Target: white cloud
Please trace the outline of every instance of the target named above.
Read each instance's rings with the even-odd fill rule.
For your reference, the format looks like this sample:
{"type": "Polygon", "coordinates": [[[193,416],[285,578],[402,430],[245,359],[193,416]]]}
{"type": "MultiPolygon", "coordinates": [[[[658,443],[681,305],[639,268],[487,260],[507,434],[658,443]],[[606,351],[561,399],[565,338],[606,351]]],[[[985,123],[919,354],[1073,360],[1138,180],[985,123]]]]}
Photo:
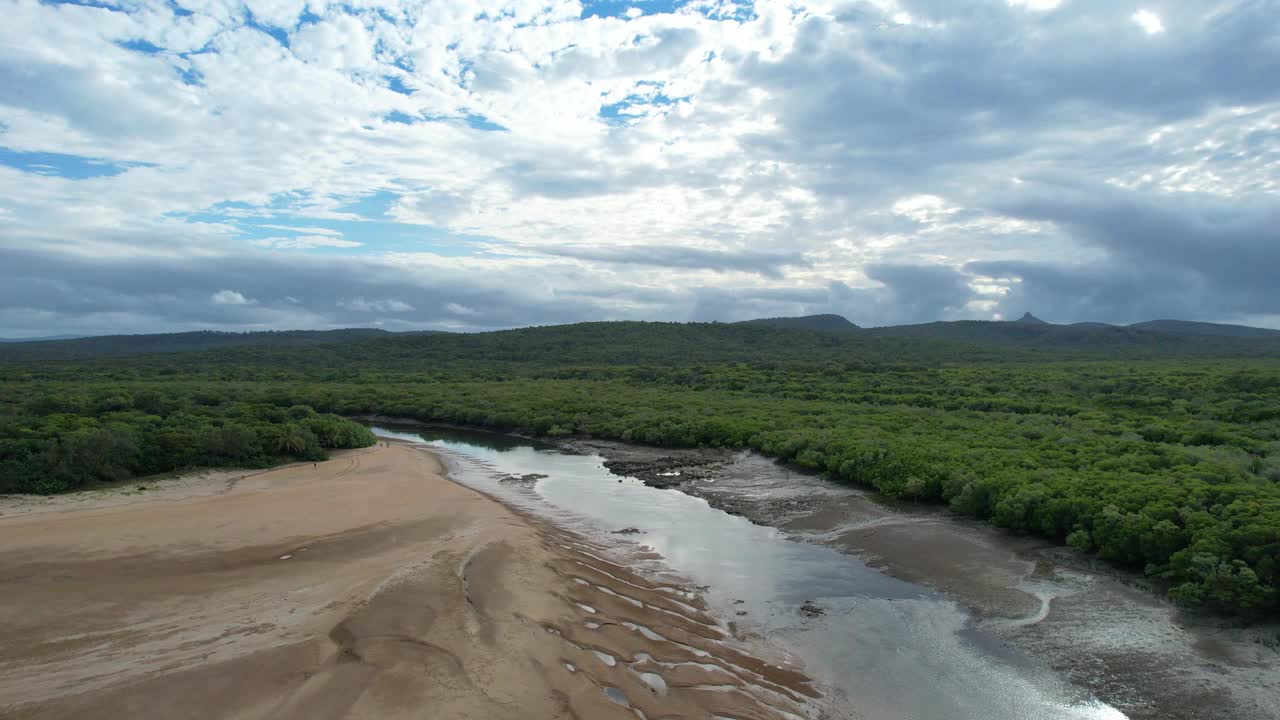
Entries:
{"type": "Polygon", "coordinates": [[[1140,9],[1131,16],[1132,21],[1138,25],[1146,34],[1151,35],[1159,34],[1165,32],[1165,27],[1160,16],[1154,12],[1146,9],[1140,9]]]}
{"type": "Polygon", "coordinates": [[[1062,0],[1006,0],[1010,6],[1023,7],[1031,11],[1044,12],[1056,9],[1062,4],[1062,0]]]}
{"type": "Polygon", "coordinates": [[[303,249],[328,248],[353,248],[363,246],[360,242],[346,240],[326,235],[300,235],[288,237],[272,237],[253,240],[252,243],[260,247],[278,249],[303,249]]]}
{"type": "Polygon", "coordinates": [[[457,303],[450,302],[445,305],[446,312],[456,315],[471,316],[479,314],[477,310],[457,303]]]}
{"type": "Polygon", "coordinates": [[[238,292],[230,290],[221,290],[214,293],[211,297],[212,302],[216,305],[246,305],[255,303],[256,301],[246,297],[242,294],[238,292]]]}
{"type": "Polygon", "coordinates": [[[398,313],[415,311],[414,307],[402,301],[394,299],[367,299],[363,297],[355,297],[338,303],[340,307],[357,312],[372,313],[398,313]]]}
{"type": "Polygon", "coordinates": [[[337,237],[342,237],[342,233],[336,230],[320,227],[301,227],[289,225],[261,224],[256,227],[299,233],[310,235],[327,235],[337,237]]]}

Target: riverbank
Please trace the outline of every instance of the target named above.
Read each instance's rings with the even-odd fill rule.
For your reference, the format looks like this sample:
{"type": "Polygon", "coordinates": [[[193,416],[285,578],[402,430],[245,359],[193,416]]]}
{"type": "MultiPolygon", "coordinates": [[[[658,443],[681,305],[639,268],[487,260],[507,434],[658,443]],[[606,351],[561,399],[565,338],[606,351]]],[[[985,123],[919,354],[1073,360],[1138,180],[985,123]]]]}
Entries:
{"type": "Polygon", "coordinates": [[[588,540],[514,512],[488,496],[449,481],[435,457],[417,448],[393,444],[338,454],[330,461],[254,473],[206,474],[203,478],[130,491],[29,502],[0,498],[0,629],[7,649],[0,660],[0,716],[18,718],[241,718],[450,717],[519,718],[538,717],[621,718],[714,715],[764,719],[807,714],[815,693],[807,677],[776,658],[762,659],[730,638],[694,591],[639,575],[588,540]]]}

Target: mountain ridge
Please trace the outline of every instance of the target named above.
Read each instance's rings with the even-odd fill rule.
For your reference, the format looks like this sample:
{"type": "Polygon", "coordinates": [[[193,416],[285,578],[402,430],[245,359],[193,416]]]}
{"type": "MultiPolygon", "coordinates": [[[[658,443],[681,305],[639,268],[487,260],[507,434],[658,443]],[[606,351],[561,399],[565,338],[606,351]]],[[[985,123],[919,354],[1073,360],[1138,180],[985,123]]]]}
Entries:
{"type": "Polygon", "coordinates": [[[471,333],[445,333],[433,331],[391,332],[371,327],[329,330],[261,331],[243,333],[207,331],[145,335],[116,335],[0,344],[0,361],[68,360],[224,350],[264,351],[293,347],[328,352],[357,345],[404,358],[417,353],[441,359],[472,356],[513,357],[532,350],[568,358],[589,348],[607,347],[623,356],[662,358],[662,349],[649,346],[665,343],[714,360],[717,347],[735,357],[746,357],[775,345],[811,349],[810,355],[915,359],[960,355],[1010,359],[1161,356],[1280,357],[1280,330],[1166,319],[1122,327],[1100,323],[1051,324],[1027,313],[1021,321],[964,320],[863,328],[836,314],[767,318],[730,323],[663,323],[630,321],[594,322],[471,333]]]}
{"type": "Polygon", "coordinates": [[[329,330],[269,330],[244,332],[204,330],[173,333],[102,335],[98,336],[34,338],[25,340],[17,339],[0,344],[0,356],[45,355],[100,357],[106,356],[198,351],[247,346],[291,346],[324,345],[373,339],[398,335],[429,334],[439,331],[413,331],[406,333],[397,333],[375,328],[342,328],[329,330]]]}

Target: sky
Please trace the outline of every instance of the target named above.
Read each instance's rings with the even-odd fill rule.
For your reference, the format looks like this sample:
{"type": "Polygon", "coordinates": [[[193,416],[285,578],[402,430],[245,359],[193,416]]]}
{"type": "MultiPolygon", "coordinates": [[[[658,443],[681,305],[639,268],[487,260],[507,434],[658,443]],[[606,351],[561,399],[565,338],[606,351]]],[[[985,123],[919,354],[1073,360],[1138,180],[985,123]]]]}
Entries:
{"type": "Polygon", "coordinates": [[[0,336],[352,327],[475,330],[611,319],[705,321],[832,312],[865,326],[957,319],[1015,319],[1027,310],[1051,322],[1188,319],[1280,326],[1280,0],[823,0],[767,1],[355,0],[0,0],[0,315],[0,336]]]}

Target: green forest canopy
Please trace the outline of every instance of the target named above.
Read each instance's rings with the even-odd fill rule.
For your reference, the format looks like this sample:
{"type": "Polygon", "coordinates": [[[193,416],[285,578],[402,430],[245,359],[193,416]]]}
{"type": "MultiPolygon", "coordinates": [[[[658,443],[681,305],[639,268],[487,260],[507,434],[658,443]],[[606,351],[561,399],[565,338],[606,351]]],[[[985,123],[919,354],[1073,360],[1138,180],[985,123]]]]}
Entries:
{"type": "Polygon", "coordinates": [[[0,361],[0,492],[55,492],[106,480],[196,465],[262,465],[372,443],[372,436],[344,416],[377,414],[553,435],[584,434],[659,445],[744,447],[899,498],[942,503],[1010,530],[1048,537],[1163,582],[1178,603],[1255,617],[1280,618],[1280,365],[1274,339],[1105,334],[1082,343],[1075,334],[1026,340],[1021,329],[996,328],[1000,340],[836,334],[754,325],[647,323],[595,323],[469,335],[393,336],[318,346],[270,345],[142,356],[0,361]]]}

